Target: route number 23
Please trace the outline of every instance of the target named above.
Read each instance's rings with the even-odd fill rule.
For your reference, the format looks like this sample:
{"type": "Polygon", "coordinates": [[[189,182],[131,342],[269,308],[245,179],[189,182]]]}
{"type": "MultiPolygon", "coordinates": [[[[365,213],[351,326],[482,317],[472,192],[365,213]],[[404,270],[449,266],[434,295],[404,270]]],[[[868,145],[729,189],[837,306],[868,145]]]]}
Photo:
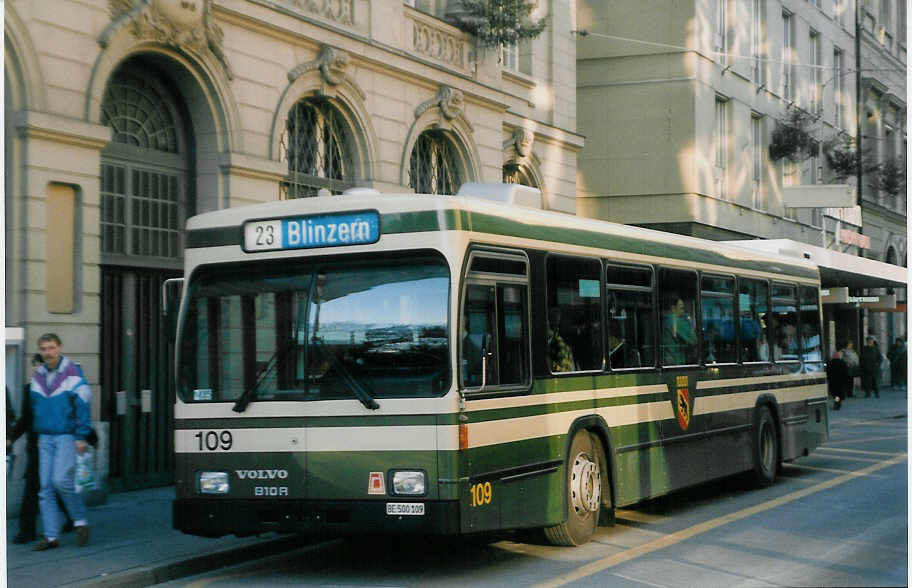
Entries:
{"type": "Polygon", "coordinates": [[[485,483],[480,483],[470,486],[470,490],[472,497],[472,507],[476,507],[490,504],[492,497],[492,486],[490,482],[483,482],[485,483]]]}

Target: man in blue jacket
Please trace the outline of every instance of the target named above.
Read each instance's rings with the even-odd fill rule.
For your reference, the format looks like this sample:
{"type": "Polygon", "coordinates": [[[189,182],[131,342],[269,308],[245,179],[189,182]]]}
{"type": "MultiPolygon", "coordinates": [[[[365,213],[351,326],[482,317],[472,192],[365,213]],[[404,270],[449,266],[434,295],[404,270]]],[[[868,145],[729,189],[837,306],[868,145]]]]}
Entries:
{"type": "Polygon", "coordinates": [[[30,386],[30,396],[33,414],[33,431],[38,434],[40,491],[39,498],[45,537],[32,547],[36,552],[58,547],[64,517],[58,506],[55,494],[59,495],[74,521],[77,544],[82,547],[88,543],[89,531],[86,509],[82,498],[75,490],[74,476],[76,463],[76,454],[85,452],[88,445],[86,439],[91,430],[90,415],[91,391],[79,367],[61,353],[62,342],[56,334],[46,333],[39,338],[38,347],[44,362],[33,374],[30,386]]]}

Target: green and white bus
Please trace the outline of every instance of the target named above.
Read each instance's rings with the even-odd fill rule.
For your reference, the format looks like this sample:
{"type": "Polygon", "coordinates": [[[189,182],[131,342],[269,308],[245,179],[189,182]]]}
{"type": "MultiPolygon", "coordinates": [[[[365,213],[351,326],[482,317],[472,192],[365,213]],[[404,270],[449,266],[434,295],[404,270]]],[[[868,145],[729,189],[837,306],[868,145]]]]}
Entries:
{"type": "Polygon", "coordinates": [[[752,472],[761,486],[773,483],[780,463],[805,455],[828,438],[818,270],[812,264],[712,242],[535,209],[541,195],[523,186],[471,184],[455,196],[387,195],[366,191],[221,210],[192,217],[187,224],[186,265],[177,330],[175,430],[177,496],[173,506],[174,528],[200,536],[247,535],[270,531],[324,534],[410,533],[450,535],[539,528],[554,545],[587,543],[598,525],[613,523],[614,509],[737,472],[752,472]]]}

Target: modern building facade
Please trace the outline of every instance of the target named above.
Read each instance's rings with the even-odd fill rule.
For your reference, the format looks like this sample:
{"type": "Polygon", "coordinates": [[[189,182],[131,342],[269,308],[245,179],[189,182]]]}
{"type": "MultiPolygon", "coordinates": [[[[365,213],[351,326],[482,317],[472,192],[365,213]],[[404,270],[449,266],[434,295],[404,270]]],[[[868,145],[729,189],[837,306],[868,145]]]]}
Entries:
{"type": "MultiPolygon", "coordinates": [[[[571,0],[539,0],[533,16],[548,18],[548,27],[536,39],[505,50],[476,47],[472,37],[448,23],[446,0],[91,0],[5,1],[5,186],[7,383],[13,391],[29,376],[26,360],[40,334],[50,331],[62,336],[65,354],[80,362],[93,389],[93,419],[101,424],[112,487],[126,488],[170,482],[172,393],[166,368],[173,344],[159,322],[162,282],[181,273],[184,220],[195,213],[367,186],[385,192],[452,193],[465,181],[520,182],[540,187],[547,208],[571,212],[576,210],[576,159],[584,139],[576,131],[575,43],[571,31],[571,0]]],[[[16,500],[18,490],[13,484],[7,500],[16,500]]]]}
{"type": "MultiPolygon", "coordinates": [[[[864,234],[871,239],[871,248],[864,253],[868,257],[896,265],[907,266],[907,231],[908,195],[905,183],[907,146],[907,0],[865,0],[859,6],[859,82],[861,95],[859,112],[863,152],[874,168],[863,172],[861,199],[864,234]]],[[[861,319],[864,333],[874,333],[884,350],[898,336],[906,336],[906,314],[900,313],[866,312],[861,319]]],[[[904,290],[895,293],[900,301],[908,300],[904,290]]],[[[871,293],[890,294],[893,290],[878,289],[871,293]]]]}
{"type": "MultiPolygon", "coordinates": [[[[855,174],[830,165],[826,154],[837,144],[852,146],[858,133],[856,59],[861,54],[863,150],[870,134],[878,139],[878,162],[905,154],[905,34],[897,23],[906,3],[882,0],[883,10],[873,1],[858,6],[851,0],[693,0],[682,2],[647,0],[640,2],[580,0],[577,5],[577,65],[579,120],[585,122],[586,146],[579,155],[578,214],[718,240],[776,239],[901,266],[906,266],[905,189],[892,198],[865,185],[858,200],[855,174]],[[860,44],[855,33],[856,11],[891,16],[892,28],[868,23],[860,44]],[[795,136],[781,132],[784,125],[800,129],[803,139],[795,157],[780,156],[795,136]]],[[[904,310],[905,282],[858,275],[846,281],[846,271],[825,286],[850,287],[853,302],[824,305],[831,350],[874,330],[883,346],[904,332],[904,312],[858,311],[862,294],[887,293],[873,287],[891,285],[904,310]]]]}

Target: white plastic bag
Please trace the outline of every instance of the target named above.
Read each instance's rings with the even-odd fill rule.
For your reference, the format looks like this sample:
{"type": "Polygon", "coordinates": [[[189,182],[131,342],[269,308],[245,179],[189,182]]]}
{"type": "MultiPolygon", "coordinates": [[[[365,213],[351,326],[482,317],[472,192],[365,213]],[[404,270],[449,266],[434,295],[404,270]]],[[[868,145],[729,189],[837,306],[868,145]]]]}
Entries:
{"type": "Polygon", "coordinates": [[[94,451],[90,446],[82,453],[77,453],[76,457],[75,480],[75,491],[81,493],[96,489],[96,480],[94,464],[94,451]]]}

